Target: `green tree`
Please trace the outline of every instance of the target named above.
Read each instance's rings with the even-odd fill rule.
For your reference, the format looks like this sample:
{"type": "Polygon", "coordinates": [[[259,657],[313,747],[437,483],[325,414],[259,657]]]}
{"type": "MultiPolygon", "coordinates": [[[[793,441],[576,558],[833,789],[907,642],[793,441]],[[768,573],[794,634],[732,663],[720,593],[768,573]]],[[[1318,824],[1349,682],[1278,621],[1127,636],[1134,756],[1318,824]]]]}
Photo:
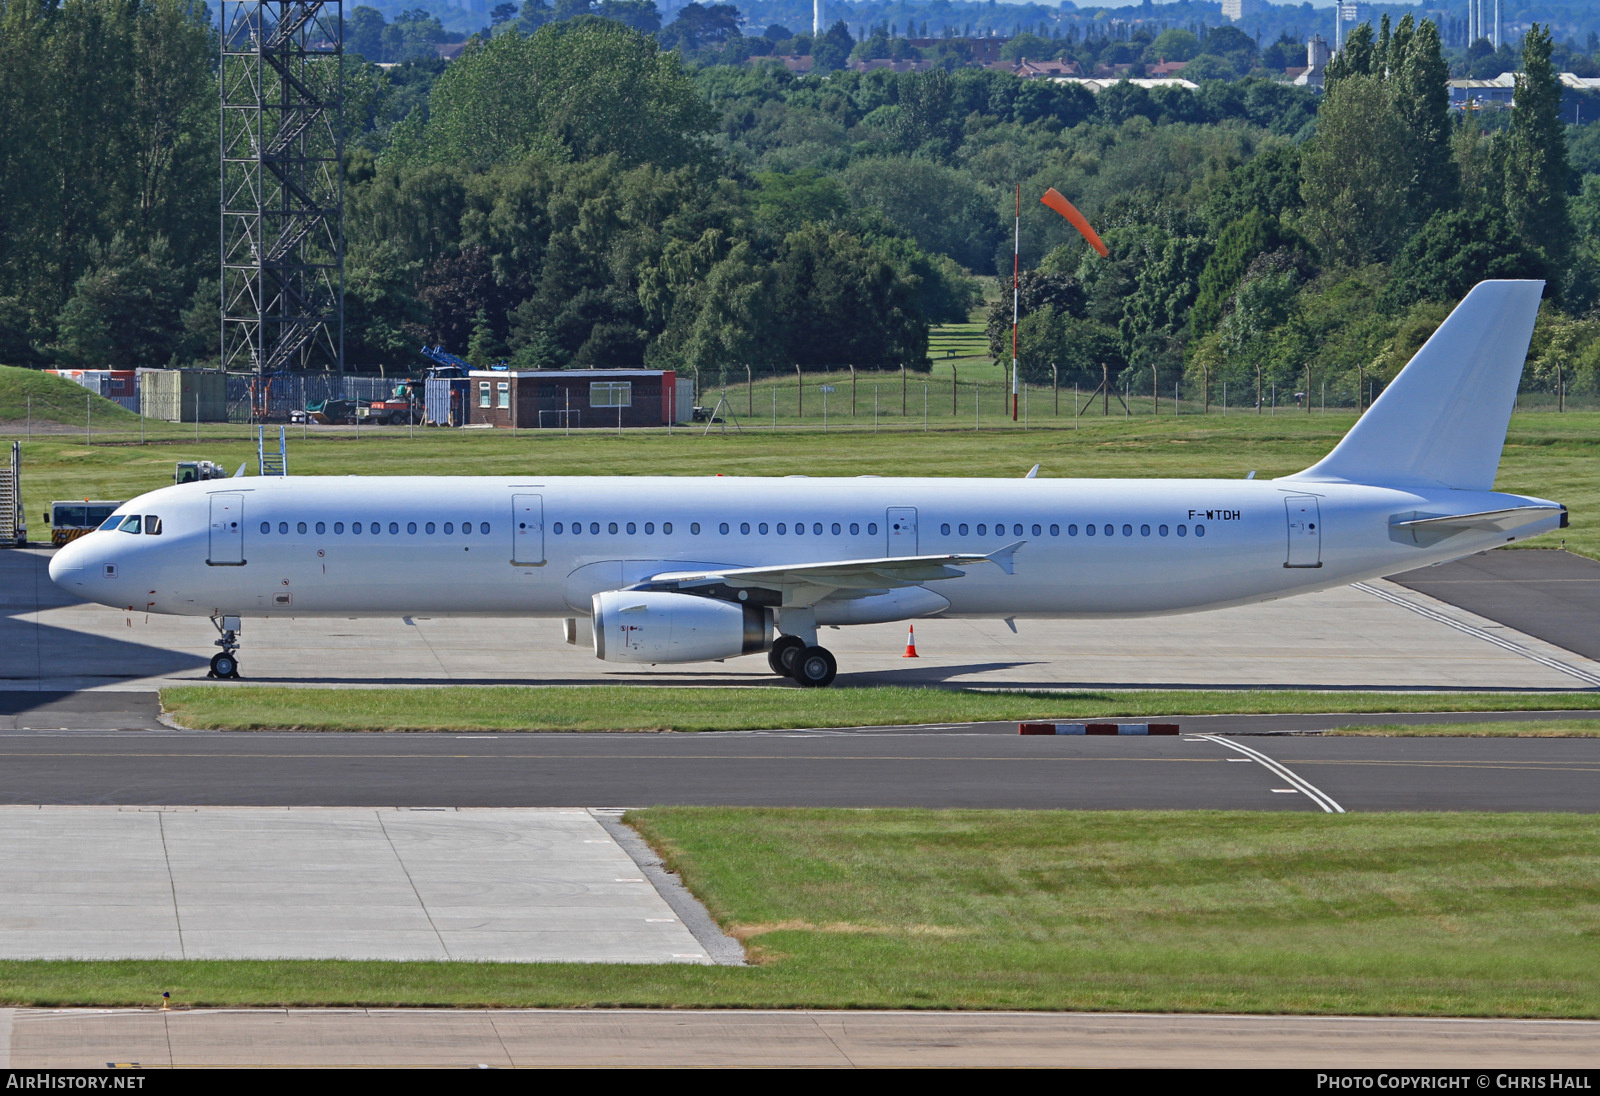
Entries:
{"type": "Polygon", "coordinates": [[[1405,126],[1391,106],[1390,88],[1381,76],[1352,74],[1336,81],[1327,90],[1318,116],[1317,135],[1305,152],[1302,169],[1302,195],[1306,206],[1302,222],[1325,258],[1339,265],[1352,266],[1389,259],[1405,241],[1413,157],[1412,142],[1405,126]]]}
{"type": "Polygon", "coordinates": [[[1444,60],[1436,25],[1425,19],[1413,33],[1411,15],[1404,16],[1390,45],[1392,97],[1395,112],[1408,137],[1408,173],[1405,181],[1407,220],[1411,229],[1422,225],[1437,211],[1454,208],[1459,200],[1460,174],[1452,154],[1447,81],[1450,72],[1444,60]]]}
{"type": "Polygon", "coordinates": [[[1225,305],[1258,256],[1282,248],[1301,246],[1301,242],[1295,234],[1283,228],[1277,219],[1259,211],[1252,211],[1222,230],[1198,278],[1191,321],[1195,334],[1204,334],[1212,329],[1222,317],[1225,305]]]}
{"type": "Polygon", "coordinates": [[[91,268],[80,278],[58,321],[59,338],[56,349],[63,360],[75,366],[102,368],[160,367],[168,364],[178,352],[185,334],[181,312],[187,303],[182,273],[172,265],[170,250],[163,237],[155,238],[147,249],[140,251],[119,232],[106,248],[93,247],[91,268]]]}
{"type": "Polygon", "coordinates": [[[921,249],[946,255],[969,269],[980,270],[988,266],[1005,230],[995,212],[996,192],[977,183],[969,173],[923,159],[895,157],[857,159],[843,174],[842,183],[854,207],[873,211],[914,240],[921,249]]]}
{"type": "Polygon", "coordinates": [[[674,53],[662,53],[654,39],[609,20],[585,19],[546,26],[528,38],[509,33],[465,51],[433,85],[426,121],[415,115],[402,126],[386,159],[400,165],[455,164],[478,168],[535,155],[585,160],[614,153],[624,167],[644,163],[671,165],[705,162],[708,152],[704,137],[713,128],[713,117],[674,53]]]}
{"type": "Polygon", "coordinates": [[[834,23],[825,34],[814,40],[812,47],[814,69],[819,72],[834,71],[845,67],[855,43],[844,21],[840,20],[834,23]]]}
{"type": "Polygon", "coordinates": [[[1385,295],[1391,307],[1404,306],[1423,300],[1455,302],[1465,295],[1478,281],[1493,278],[1545,278],[1544,258],[1520,238],[1501,213],[1490,209],[1444,211],[1434,215],[1423,229],[1409,240],[1393,264],[1393,279],[1385,295]]]}
{"type": "Polygon", "coordinates": [[[1567,206],[1567,164],[1564,128],[1560,120],[1562,86],[1551,60],[1552,41],[1549,27],[1534,24],[1525,36],[1522,55],[1523,71],[1517,75],[1504,170],[1504,207],[1513,227],[1557,269],[1564,263],[1571,245],[1571,227],[1567,206]]]}

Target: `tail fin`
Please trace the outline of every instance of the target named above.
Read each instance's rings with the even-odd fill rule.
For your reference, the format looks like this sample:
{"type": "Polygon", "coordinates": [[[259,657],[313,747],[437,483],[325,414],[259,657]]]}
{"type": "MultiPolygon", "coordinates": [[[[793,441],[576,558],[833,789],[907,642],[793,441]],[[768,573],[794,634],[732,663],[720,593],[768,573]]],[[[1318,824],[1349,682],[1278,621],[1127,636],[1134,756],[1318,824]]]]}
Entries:
{"type": "Polygon", "coordinates": [[[1492,490],[1544,283],[1532,280],[1481,281],[1459,304],[1331,453],[1312,467],[1289,478],[1293,480],[1492,490]]]}

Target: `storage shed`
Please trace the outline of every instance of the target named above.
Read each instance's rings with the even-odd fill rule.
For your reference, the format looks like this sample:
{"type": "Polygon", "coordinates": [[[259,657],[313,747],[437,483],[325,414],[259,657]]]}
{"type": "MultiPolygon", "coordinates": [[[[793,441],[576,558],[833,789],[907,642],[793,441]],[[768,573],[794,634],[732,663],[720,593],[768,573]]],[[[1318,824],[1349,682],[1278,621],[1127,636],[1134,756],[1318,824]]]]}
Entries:
{"type": "Polygon", "coordinates": [[[172,422],[193,422],[197,420],[204,422],[224,422],[228,420],[227,405],[227,374],[209,370],[141,369],[138,374],[142,412],[147,417],[172,422]]]}
{"type": "Polygon", "coordinates": [[[471,423],[525,429],[656,427],[679,421],[678,379],[674,371],[612,369],[553,371],[471,371],[468,376],[468,413],[471,423]]]}

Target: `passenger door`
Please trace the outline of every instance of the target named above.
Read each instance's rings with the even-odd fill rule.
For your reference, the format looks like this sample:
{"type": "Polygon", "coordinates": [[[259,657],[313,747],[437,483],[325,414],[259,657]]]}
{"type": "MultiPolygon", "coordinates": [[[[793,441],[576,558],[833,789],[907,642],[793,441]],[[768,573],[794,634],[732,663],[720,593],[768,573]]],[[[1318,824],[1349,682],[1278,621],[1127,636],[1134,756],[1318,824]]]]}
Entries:
{"type": "Polygon", "coordinates": [[[1321,522],[1318,498],[1308,495],[1292,495],[1285,498],[1288,536],[1287,557],[1284,566],[1290,568],[1316,568],[1321,566],[1320,555],[1321,522]]]}
{"type": "Polygon", "coordinates": [[[541,494],[518,494],[513,496],[513,513],[512,518],[513,546],[511,562],[515,565],[541,566],[545,563],[544,544],[544,527],[541,494]]]}
{"type": "Polygon", "coordinates": [[[917,511],[914,507],[889,507],[886,512],[887,556],[914,556],[918,554],[917,511]]]}
{"type": "Polygon", "coordinates": [[[210,494],[210,522],[208,564],[214,566],[240,566],[246,563],[243,545],[243,494],[231,493],[210,494]]]}

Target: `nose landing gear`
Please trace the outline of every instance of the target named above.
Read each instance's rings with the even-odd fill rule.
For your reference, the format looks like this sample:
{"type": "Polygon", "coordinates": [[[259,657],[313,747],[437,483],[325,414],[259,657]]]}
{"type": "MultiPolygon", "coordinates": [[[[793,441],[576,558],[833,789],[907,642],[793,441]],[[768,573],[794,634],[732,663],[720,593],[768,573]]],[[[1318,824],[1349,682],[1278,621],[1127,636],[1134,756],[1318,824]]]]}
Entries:
{"type": "Polygon", "coordinates": [[[240,646],[237,637],[240,627],[240,618],[235,616],[214,616],[210,619],[221,637],[214,643],[223,650],[211,659],[208,677],[215,679],[238,679],[239,675],[236,653],[240,646]]]}

